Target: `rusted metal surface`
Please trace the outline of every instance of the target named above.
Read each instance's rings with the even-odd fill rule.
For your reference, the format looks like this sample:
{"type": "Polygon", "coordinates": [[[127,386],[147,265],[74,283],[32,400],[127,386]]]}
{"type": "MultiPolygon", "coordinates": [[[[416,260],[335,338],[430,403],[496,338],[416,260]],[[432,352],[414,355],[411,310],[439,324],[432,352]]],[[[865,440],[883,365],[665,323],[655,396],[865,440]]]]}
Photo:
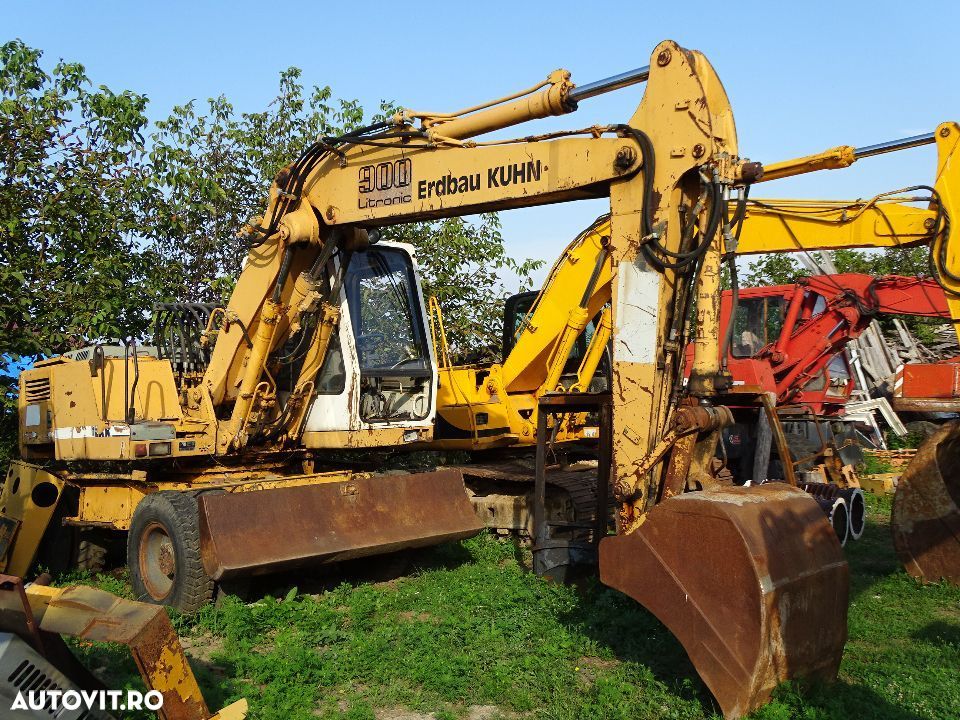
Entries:
{"type": "Polygon", "coordinates": [[[831,497],[819,496],[814,495],[815,500],[825,514],[839,541],[841,546],[845,545],[850,536],[849,510],[845,499],[835,496],[831,497]]]}
{"type": "Polygon", "coordinates": [[[105,690],[105,686],[85,667],[77,659],[59,634],[42,630],[36,619],[21,578],[8,575],[0,575],[0,631],[12,633],[26,641],[58,670],[81,690],[105,690]]]}
{"type": "Polygon", "coordinates": [[[955,412],[960,410],[960,363],[952,362],[930,362],[928,363],[905,363],[897,373],[892,406],[899,412],[955,412]]]}
{"type": "Polygon", "coordinates": [[[672,450],[666,472],[663,478],[658,496],[658,501],[681,494],[685,491],[688,479],[691,462],[697,439],[697,435],[691,434],[678,439],[672,450]]]}
{"type": "Polygon", "coordinates": [[[857,540],[862,536],[865,529],[866,510],[863,490],[857,487],[841,487],[834,483],[818,482],[801,482],[799,487],[816,498],[832,523],[837,530],[838,535],[841,539],[841,544],[845,543],[843,536],[849,534],[850,539],[857,540]],[[839,524],[835,520],[836,500],[842,500],[844,504],[845,523],[846,529],[841,531],[839,524]]]}
{"type": "Polygon", "coordinates": [[[944,412],[960,412],[960,398],[949,399],[935,398],[906,398],[894,396],[891,404],[894,410],[898,412],[916,412],[921,413],[944,412]]]}
{"type": "Polygon", "coordinates": [[[941,428],[923,443],[899,480],[894,498],[891,525],[895,548],[907,572],[923,582],[935,582],[944,579],[960,585],[960,453],[960,423],[952,422],[941,428]]]}
{"type": "Polygon", "coordinates": [[[90,641],[120,643],[129,647],[148,689],[160,692],[165,700],[159,714],[160,720],[206,720],[211,716],[164,607],[122,599],[94,588],[78,586],[53,591],[39,619],[41,629],[90,641]]]}
{"type": "MultiPolygon", "coordinates": [[[[596,520],[595,509],[597,502],[597,480],[598,468],[596,463],[582,462],[568,468],[552,465],[546,468],[548,515],[556,519],[596,520]]],[[[467,486],[477,492],[493,489],[500,493],[501,486],[518,485],[518,489],[503,494],[514,496],[530,494],[530,501],[523,511],[528,518],[531,532],[533,527],[532,512],[532,497],[535,469],[533,463],[523,457],[514,457],[500,462],[488,462],[459,466],[453,468],[462,472],[467,486]]],[[[515,522],[502,526],[486,526],[510,529],[515,522]]],[[[604,517],[610,517],[613,507],[608,503],[610,509],[604,517]]]]}
{"type": "Polygon", "coordinates": [[[216,580],[243,574],[254,574],[301,567],[313,563],[330,562],[426,546],[473,536],[483,528],[466,494],[462,475],[454,470],[360,477],[344,482],[331,482],[247,493],[229,493],[199,496],[201,555],[207,573],[216,580]]]}
{"type": "Polygon", "coordinates": [[[23,580],[15,576],[0,574],[0,631],[10,632],[17,635],[32,645],[34,649],[43,654],[44,650],[38,626],[34,617],[25,593],[23,580]]]}
{"type": "Polygon", "coordinates": [[[814,499],[799,489],[780,483],[747,488],[737,487],[689,493],[663,501],[649,512],[643,524],[632,533],[604,539],[600,546],[600,580],[634,598],[659,618],[681,642],[695,667],[728,719],[743,716],[766,701],[777,684],[789,678],[808,677],[830,680],[836,676],[847,635],[846,624],[850,574],[835,534],[814,499]]]}

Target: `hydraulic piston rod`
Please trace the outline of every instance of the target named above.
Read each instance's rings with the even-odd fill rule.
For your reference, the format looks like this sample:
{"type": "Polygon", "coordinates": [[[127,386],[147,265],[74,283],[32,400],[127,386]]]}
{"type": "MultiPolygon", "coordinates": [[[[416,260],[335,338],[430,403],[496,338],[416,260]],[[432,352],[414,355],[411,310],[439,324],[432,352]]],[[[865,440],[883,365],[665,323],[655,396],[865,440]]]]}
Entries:
{"type": "Polygon", "coordinates": [[[650,66],[644,66],[578,87],[573,86],[569,72],[557,69],[549,76],[544,87],[528,94],[523,92],[448,116],[407,112],[407,117],[421,117],[424,128],[432,139],[466,139],[544,117],[567,114],[576,110],[578,101],[647,81],[650,73],[650,66]]]}
{"type": "Polygon", "coordinates": [[[935,132],[927,133],[856,148],[846,145],[835,147],[819,153],[765,165],[761,182],[793,176],[826,169],[840,169],[850,166],[859,159],[935,143],[935,132]]]}
{"type": "Polygon", "coordinates": [[[932,144],[935,142],[935,134],[931,132],[925,134],[917,135],[867,146],[854,149],[854,155],[855,159],[859,159],[896,151],[932,144]]]}
{"type": "Polygon", "coordinates": [[[587,84],[573,88],[567,95],[568,100],[574,103],[602,94],[647,81],[650,73],[650,66],[644,66],[587,84]]]}

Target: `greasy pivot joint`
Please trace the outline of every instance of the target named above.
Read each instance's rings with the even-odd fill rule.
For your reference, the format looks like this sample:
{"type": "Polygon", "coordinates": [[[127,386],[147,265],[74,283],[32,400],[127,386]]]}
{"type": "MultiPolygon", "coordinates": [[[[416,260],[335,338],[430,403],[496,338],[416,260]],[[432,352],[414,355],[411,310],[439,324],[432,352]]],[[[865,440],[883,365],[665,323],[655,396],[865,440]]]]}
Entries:
{"type": "Polygon", "coordinates": [[[727,427],[733,423],[733,417],[731,411],[725,406],[699,405],[695,406],[682,406],[676,409],[673,420],[673,425],[678,434],[684,435],[694,432],[707,432],[727,427]]]}

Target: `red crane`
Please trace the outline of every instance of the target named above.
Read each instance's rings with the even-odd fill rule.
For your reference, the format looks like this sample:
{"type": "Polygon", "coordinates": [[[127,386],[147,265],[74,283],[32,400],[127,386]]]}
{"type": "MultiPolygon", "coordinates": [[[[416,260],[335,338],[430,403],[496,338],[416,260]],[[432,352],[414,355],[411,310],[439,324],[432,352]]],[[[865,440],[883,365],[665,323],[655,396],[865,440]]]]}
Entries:
{"type": "MultiPolygon", "coordinates": [[[[727,354],[727,363],[735,383],[760,387],[776,394],[778,404],[805,404],[819,415],[838,415],[853,389],[850,372],[842,352],[848,343],[857,338],[878,314],[909,315],[950,319],[944,291],[933,279],[897,276],[873,276],[849,273],[807,277],[794,284],[740,290],[737,310],[727,354]]],[[[731,319],[732,291],[725,291],[722,302],[721,323],[726,328],[731,319]]]]}

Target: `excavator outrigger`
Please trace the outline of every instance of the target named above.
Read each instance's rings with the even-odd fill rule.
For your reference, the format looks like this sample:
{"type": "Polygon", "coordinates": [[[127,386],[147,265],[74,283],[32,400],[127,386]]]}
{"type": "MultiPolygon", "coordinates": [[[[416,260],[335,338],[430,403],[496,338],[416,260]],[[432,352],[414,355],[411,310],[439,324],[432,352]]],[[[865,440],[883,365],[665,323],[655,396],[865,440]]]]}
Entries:
{"type": "MultiPolygon", "coordinates": [[[[242,575],[386,552],[468,536],[480,530],[457,469],[399,475],[352,472],[326,460],[328,450],[438,446],[438,406],[453,376],[439,371],[411,248],[378,240],[380,229],[395,224],[590,198],[610,199],[609,234],[588,239],[599,244],[584,284],[567,286],[582,302],[557,320],[558,340],[522,351],[548,365],[551,357],[562,359],[589,316],[608,304],[612,381],[605,399],[607,460],[597,488],[612,487],[617,504],[616,535],[599,538],[600,579],[643,603],[675,633],[727,717],[739,717],[764,702],[778,682],[795,677],[834,678],[846,638],[848,568],[834,533],[811,497],[787,483],[735,488],[713,462],[721,431],[732,419],[727,405],[759,400],[754,390],[735,387],[720,365],[720,266],[738,232],[747,188],[763,176],[763,167],[740,157],[732,110],[716,72],[703,55],[666,40],[655,48],[649,66],[580,87],[561,69],[530,89],[452,114],[409,111],[339,137],[320,139],[276,176],[265,213],[246,228],[249,258],[226,308],[179,304],[163,308],[154,347],[99,345],[39,363],[21,375],[21,454],[4,484],[2,517],[8,568],[26,573],[51,522],[85,530],[127,531],[127,559],[135,591],[146,599],[192,610],[210,598],[215,583],[242,575]],[[568,114],[591,96],[646,82],[642,102],[628,122],[512,139],[474,139],[545,116],[568,114]],[[685,383],[683,355],[695,312],[692,370],[685,383]]],[[[523,390],[513,410],[543,441],[547,423],[538,409],[557,395],[550,373],[536,386],[519,366],[500,378],[523,390]]],[[[496,387],[492,372],[471,377],[476,387],[496,387]]],[[[946,213],[954,196],[941,194],[946,213]]]]}

